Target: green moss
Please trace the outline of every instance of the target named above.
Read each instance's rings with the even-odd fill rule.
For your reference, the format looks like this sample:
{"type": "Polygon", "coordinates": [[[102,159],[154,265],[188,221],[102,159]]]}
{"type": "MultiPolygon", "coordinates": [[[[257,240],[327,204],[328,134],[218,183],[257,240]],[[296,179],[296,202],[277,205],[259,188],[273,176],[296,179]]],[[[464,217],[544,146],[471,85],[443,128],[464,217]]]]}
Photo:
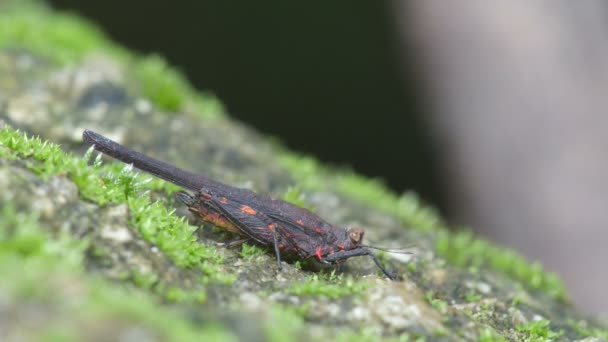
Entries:
{"type": "Polygon", "coordinates": [[[141,88],[144,93],[153,98],[156,99],[155,103],[162,108],[173,111],[178,110],[183,107],[189,90],[187,86],[187,82],[181,73],[172,72],[170,67],[163,58],[157,55],[152,55],[141,60],[135,66],[135,73],[141,82],[141,88]]]}
{"type": "Polygon", "coordinates": [[[264,248],[260,246],[253,244],[243,243],[241,246],[241,257],[249,261],[253,259],[266,254],[267,250],[264,248]]]}
{"type": "Polygon", "coordinates": [[[421,205],[417,196],[412,193],[407,193],[399,197],[391,191],[379,180],[366,178],[351,172],[339,174],[336,178],[336,186],[338,190],[349,197],[369,204],[378,209],[386,212],[399,218],[406,226],[423,231],[430,231],[434,229],[438,229],[442,223],[440,218],[435,210],[421,205]]]}
{"type": "MultiPolygon", "coordinates": [[[[269,316],[264,321],[263,329],[270,341],[283,342],[283,341],[306,340],[314,339],[314,333],[311,337],[309,331],[305,329],[305,322],[297,308],[292,308],[279,305],[272,305],[269,311],[269,316]]],[[[415,333],[405,332],[397,337],[380,336],[376,328],[368,326],[361,326],[360,329],[353,329],[346,327],[343,329],[336,325],[337,330],[336,335],[332,340],[339,341],[359,342],[378,341],[417,341],[421,342],[427,340],[415,333]]],[[[440,332],[445,334],[445,331],[440,332]]]]}
{"type": "Polygon", "coordinates": [[[147,178],[145,182],[146,184],[146,188],[152,190],[166,193],[167,194],[172,194],[182,189],[182,188],[174,184],[155,177],[151,177],[146,175],[141,176],[147,178]]]}
{"type": "Polygon", "coordinates": [[[272,305],[268,311],[269,317],[263,320],[264,323],[263,328],[265,334],[270,341],[279,342],[290,342],[296,340],[305,340],[297,337],[302,336],[304,328],[304,321],[300,315],[295,310],[279,305],[272,305]]]}
{"type": "Polygon", "coordinates": [[[197,290],[199,291],[191,290],[185,290],[181,288],[177,287],[172,287],[164,292],[165,299],[171,302],[204,303],[207,299],[207,293],[203,290],[197,290]]]}
{"type": "Polygon", "coordinates": [[[418,334],[410,332],[403,332],[399,335],[394,337],[383,336],[378,333],[377,328],[371,327],[361,327],[357,330],[343,330],[339,332],[335,338],[335,341],[342,342],[367,342],[380,341],[378,340],[389,342],[404,342],[411,341],[422,342],[426,341],[425,337],[419,336],[418,334]]]}
{"type": "Polygon", "coordinates": [[[307,276],[306,280],[294,283],[288,290],[291,293],[301,296],[323,296],[335,299],[345,296],[358,294],[363,292],[369,288],[370,284],[366,281],[360,280],[355,281],[352,277],[345,277],[341,275],[336,275],[334,271],[328,274],[318,273],[311,274],[307,276]]]}
{"type": "Polygon", "coordinates": [[[136,176],[131,169],[120,164],[102,165],[99,157],[95,159],[92,167],[86,164],[92,153],[91,148],[82,160],[62,151],[58,145],[45,142],[38,138],[30,138],[7,126],[0,130],[0,156],[28,160],[31,156],[35,161],[28,162],[28,167],[43,177],[60,173],[67,173],[77,185],[82,196],[101,205],[109,202],[116,203],[126,202],[131,210],[131,224],[137,228],[145,239],[159,247],[178,267],[187,268],[198,267],[207,275],[207,282],[218,281],[224,283],[230,283],[235,279],[222,272],[220,268],[224,261],[217,248],[199,243],[193,233],[197,228],[188,224],[184,219],[176,216],[173,209],[168,209],[162,202],[151,202],[148,196],[139,196],[147,179],[136,176]]]}
{"type": "Polygon", "coordinates": [[[0,47],[19,48],[25,48],[50,58],[59,63],[64,64],[72,63],[80,60],[83,55],[96,51],[106,51],[111,50],[113,54],[125,55],[125,51],[120,51],[107,41],[99,30],[85,21],[74,15],[66,13],[50,15],[49,10],[38,2],[28,1],[12,1],[13,5],[6,8],[2,8],[0,18],[0,47]]]}
{"type": "Polygon", "coordinates": [[[144,272],[136,270],[131,273],[131,278],[134,284],[140,288],[145,289],[149,289],[159,282],[159,277],[156,273],[152,272],[144,272]]]}
{"type": "Polygon", "coordinates": [[[601,329],[589,326],[588,322],[583,320],[575,321],[570,320],[568,323],[574,327],[575,331],[584,337],[594,337],[598,338],[602,340],[608,340],[608,329],[601,329]]]}
{"type": "Polygon", "coordinates": [[[489,327],[488,327],[484,329],[479,333],[478,341],[481,342],[499,342],[506,341],[506,339],[504,336],[500,335],[493,329],[489,327]]]}
{"type": "MultiPolygon", "coordinates": [[[[323,179],[322,173],[324,170],[317,160],[309,156],[299,155],[283,150],[277,155],[277,160],[284,168],[288,170],[297,181],[298,186],[307,189],[314,191],[319,191],[324,189],[327,184],[323,179]]],[[[281,147],[277,145],[277,149],[281,149],[281,147]]]]}
{"type": "Polygon", "coordinates": [[[36,327],[16,326],[23,340],[47,340],[56,338],[62,340],[85,340],[88,334],[92,337],[101,330],[109,334],[117,332],[116,321],[126,330],[131,326],[136,326],[157,338],[164,340],[196,341],[202,338],[235,340],[224,328],[216,324],[193,325],[168,308],[161,310],[153,298],[141,292],[124,288],[85,273],[83,263],[84,250],[90,245],[87,240],[78,240],[66,234],[54,238],[32,213],[17,212],[10,204],[4,203],[0,220],[0,274],[10,275],[10,281],[0,282],[0,295],[7,300],[3,303],[9,310],[24,311],[19,315],[27,315],[28,308],[32,307],[41,309],[37,315],[45,315],[44,319],[37,319],[36,327]],[[88,328],[93,329],[87,334],[88,328]]]}
{"type": "Polygon", "coordinates": [[[174,261],[177,266],[185,268],[196,266],[202,260],[206,260],[215,264],[223,264],[223,258],[216,248],[199,243],[194,233],[197,228],[188,224],[184,218],[174,215],[174,209],[168,209],[162,202],[155,202],[151,203],[147,197],[132,197],[128,199],[129,208],[132,210],[131,223],[138,228],[144,238],[157,246],[174,261]]]}
{"type": "Polygon", "coordinates": [[[473,302],[477,302],[482,299],[482,296],[479,294],[473,291],[470,291],[465,294],[465,300],[470,303],[473,302]]]}
{"type": "Polygon", "coordinates": [[[215,119],[223,116],[224,110],[223,106],[219,100],[213,96],[205,93],[196,93],[192,88],[187,79],[179,72],[172,67],[159,55],[152,55],[144,58],[140,58],[134,65],[133,71],[137,79],[142,92],[147,96],[153,99],[155,104],[163,109],[171,111],[177,111],[189,109],[200,114],[204,119],[215,119]]]}
{"type": "Polygon", "coordinates": [[[447,312],[448,308],[448,304],[445,300],[437,298],[435,298],[435,294],[431,292],[427,292],[425,295],[425,298],[429,304],[439,312],[445,315],[447,312]]]}
{"type": "Polygon", "coordinates": [[[11,203],[3,203],[2,214],[0,222],[0,256],[20,256],[25,258],[29,257],[44,256],[54,254],[61,255],[63,264],[67,266],[76,267],[81,265],[82,261],[82,252],[87,248],[89,243],[86,239],[80,240],[71,240],[67,234],[62,234],[56,239],[49,239],[48,233],[40,228],[37,215],[33,213],[18,212],[11,203]]]}
{"type": "Polygon", "coordinates": [[[554,340],[558,338],[563,335],[563,331],[555,332],[550,329],[550,321],[546,320],[538,320],[525,324],[517,326],[517,331],[525,333],[526,337],[526,341],[549,341],[554,340]]]}
{"type": "Polygon", "coordinates": [[[0,48],[25,49],[47,58],[60,65],[67,65],[79,62],[88,55],[98,52],[109,55],[127,67],[141,92],[160,108],[169,111],[189,111],[195,113],[204,119],[215,119],[223,116],[225,111],[220,102],[212,95],[196,92],[182,74],[174,68],[169,66],[163,58],[157,55],[140,57],[113,43],[95,26],[75,15],[68,13],[52,12],[38,1],[21,0],[23,1],[9,1],[7,5],[0,3],[0,48]]]}
{"type": "Polygon", "coordinates": [[[313,212],[316,211],[314,207],[307,203],[300,187],[296,186],[291,186],[281,195],[281,199],[285,201],[296,205],[300,207],[305,208],[313,212]]]}
{"type": "Polygon", "coordinates": [[[439,234],[435,248],[438,254],[444,257],[452,263],[462,267],[469,267],[478,268],[484,266],[490,266],[527,285],[533,289],[541,290],[554,298],[562,300],[566,300],[566,292],[565,287],[557,275],[549,272],[545,271],[540,263],[531,263],[523,257],[512,250],[498,247],[483,239],[475,237],[470,231],[462,231],[455,233],[449,233],[444,231],[439,234]]]}

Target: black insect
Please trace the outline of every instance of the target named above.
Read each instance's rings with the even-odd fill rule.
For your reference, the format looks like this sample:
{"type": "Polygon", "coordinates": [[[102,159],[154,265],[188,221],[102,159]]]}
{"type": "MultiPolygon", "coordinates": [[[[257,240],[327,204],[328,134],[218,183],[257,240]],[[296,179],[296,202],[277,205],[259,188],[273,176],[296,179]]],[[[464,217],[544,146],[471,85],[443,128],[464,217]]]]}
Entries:
{"type": "Polygon", "coordinates": [[[281,256],[297,259],[312,259],[326,265],[337,265],[349,258],[359,256],[369,256],[389,279],[395,279],[394,275],[386,270],[377,257],[370,249],[384,249],[362,244],[364,230],[355,228],[345,229],[332,225],[310,211],[279,199],[257,194],[249,190],[229,186],[200,175],[196,175],[145,155],[126,147],[90,130],[84,130],[83,141],[101,152],[182,187],[195,192],[193,196],[182,190],[176,194],[177,199],[184,203],[190,211],[198,215],[204,220],[243,237],[239,242],[252,240],[261,245],[274,248],[279,270],[281,269],[281,256]]]}

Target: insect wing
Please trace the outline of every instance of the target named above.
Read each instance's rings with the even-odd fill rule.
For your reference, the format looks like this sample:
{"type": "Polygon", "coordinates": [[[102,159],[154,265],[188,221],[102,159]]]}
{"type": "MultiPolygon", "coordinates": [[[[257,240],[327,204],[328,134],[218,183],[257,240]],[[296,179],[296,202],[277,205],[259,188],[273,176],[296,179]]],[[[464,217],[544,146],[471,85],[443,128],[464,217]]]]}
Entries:
{"type": "Polygon", "coordinates": [[[209,201],[210,206],[218,211],[237,227],[245,235],[264,245],[273,245],[273,240],[272,231],[268,228],[267,217],[256,209],[246,204],[234,200],[212,195],[212,197],[209,201]]]}
{"type": "Polygon", "coordinates": [[[344,233],[343,229],[334,226],[327,222],[317,215],[304,208],[299,207],[293,204],[277,199],[273,199],[269,197],[265,197],[260,206],[264,213],[278,225],[278,231],[288,245],[297,251],[299,256],[303,258],[310,257],[317,254],[318,249],[330,245],[334,245],[340,241],[344,233]]]}
{"type": "Polygon", "coordinates": [[[254,203],[259,204],[254,207],[233,197],[229,199],[215,196],[213,199],[213,206],[218,208],[224,215],[246,235],[263,244],[269,246],[274,245],[273,233],[276,232],[278,245],[279,249],[285,254],[290,255],[294,253],[301,257],[309,257],[312,253],[309,244],[310,240],[302,228],[288,218],[273,214],[268,216],[268,205],[263,205],[264,201],[269,199],[259,196],[254,203]]]}
{"type": "Polygon", "coordinates": [[[315,250],[314,241],[316,241],[306,235],[298,231],[294,231],[293,227],[287,226],[283,223],[277,223],[277,231],[282,241],[287,247],[287,249],[291,251],[295,251],[299,257],[303,258],[307,258],[313,255],[315,250]]]}

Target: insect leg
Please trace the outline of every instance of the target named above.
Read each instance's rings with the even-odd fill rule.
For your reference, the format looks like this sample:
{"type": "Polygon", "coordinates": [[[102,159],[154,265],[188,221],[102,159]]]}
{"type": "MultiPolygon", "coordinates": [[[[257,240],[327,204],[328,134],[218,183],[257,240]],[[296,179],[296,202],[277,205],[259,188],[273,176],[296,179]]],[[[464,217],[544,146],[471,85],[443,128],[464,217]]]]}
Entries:
{"type": "Polygon", "coordinates": [[[177,199],[188,207],[192,207],[194,206],[196,202],[193,196],[189,195],[187,192],[183,191],[178,191],[175,195],[175,196],[177,199]]]}
{"type": "Polygon", "coordinates": [[[282,271],[281,262],[278,239],[276,229],[273,229],[272,234],[273,234],[273,238],[274,248],[276,256],[278,268],[279,271],[282,271]]]}
{"type": "Polygon", "coordinates": [[[380,261],[374,253],[368,250],[363,248],[358,248],[360,249],[356,249],[350,250],[337,252],[329,255],[325,257],[325,261],[332,263],[347,259],[351,257],[360,256],[364,256],[366,255],[371,257],[374,262],[387,277],[391,280],[395,280],[395,275],[390,272],[382,265],[380,261]]]}

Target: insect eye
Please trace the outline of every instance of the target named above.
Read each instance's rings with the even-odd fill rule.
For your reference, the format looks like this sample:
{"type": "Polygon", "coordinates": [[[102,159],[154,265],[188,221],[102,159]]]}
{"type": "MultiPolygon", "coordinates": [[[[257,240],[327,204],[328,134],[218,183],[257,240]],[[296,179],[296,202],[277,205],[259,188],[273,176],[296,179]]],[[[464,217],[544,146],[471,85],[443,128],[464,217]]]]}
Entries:
{"type": "Polygon", "coordinates": [[[364,232],[363,231],[363,230],[355,228],[351,228],[349,231],[349,237],[351,240],[352,241],[356,243],[360,243],[363,237],[364,232]]]}

